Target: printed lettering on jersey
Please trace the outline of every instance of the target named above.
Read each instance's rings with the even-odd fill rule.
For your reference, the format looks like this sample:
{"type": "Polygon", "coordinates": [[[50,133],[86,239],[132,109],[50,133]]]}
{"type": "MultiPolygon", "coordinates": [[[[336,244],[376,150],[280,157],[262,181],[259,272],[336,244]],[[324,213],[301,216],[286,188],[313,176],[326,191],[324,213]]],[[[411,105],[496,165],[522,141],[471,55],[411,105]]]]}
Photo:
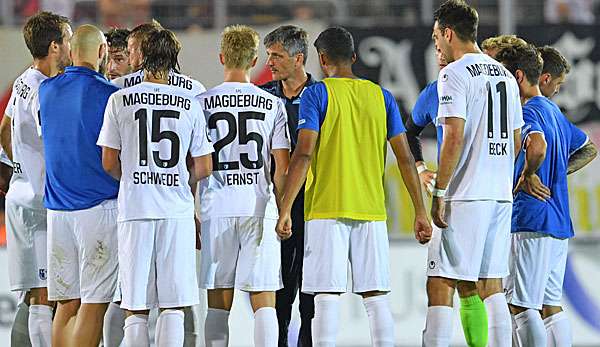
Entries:
{"type": "Polygon", "coordinates": [[[440,95],[440,99],[439,103],[442,105],[445,105],[452,104],[452,100],[453,100],[451,95],[442,95],[441,97],[440,95]]]}
{"type": "MultiPolygon", "coordinates": [[[[187,76],[178,73],[172,70],[170,71],[168,81],[169,85],[180,89],[187,95],[194,97],[201,93],[206,91],[205,87],[199,82],[187,76]]],[[[139,70],[128,75],[115,79],[113,83],[124,88],[128,88],[139,84],[144,81],[144,70],[139,70]]]]}
{"type": "Polygon", "coordinates": [[[112,95],[107,106],[103,126],[98,141],[99,145],[120,150],[121,168],[122,173],[119,194],[119,221],[146,218],[185,218],[193,216],[194,203],[189,184],[189,174],[186,161],[188,153],[194,158],[210,154],[213,148],[207,136],[207,129],[201,106],[198,100],[177,87],[147,82],[143,82],[130,88],[121,90],[112,95]]]}
{"type": "Polygon", "coordinates": [[[271,151],[277,149],[290,149],[290,143],[287,134],[287,114],[281,100],[265,91],[249,83],[226,82],[198,96],[203,107],[209,131],[215,150],[213,154],[213,174],[202,182],[200,192],[202,209],[201,214],[203,219],[218,216],[256,216],[261,217],[268,216],[273,218],[277,215],[271,177],[271,151]]]}

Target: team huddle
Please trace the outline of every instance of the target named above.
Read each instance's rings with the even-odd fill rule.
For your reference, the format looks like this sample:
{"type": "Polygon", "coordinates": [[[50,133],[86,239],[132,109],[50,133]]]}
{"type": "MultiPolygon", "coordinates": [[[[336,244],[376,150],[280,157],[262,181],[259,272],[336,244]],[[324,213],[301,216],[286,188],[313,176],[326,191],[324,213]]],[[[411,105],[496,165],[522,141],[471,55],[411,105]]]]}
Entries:
{"type": "Polygon", "coordinates": [[[257,31],[242,25],[229,26],[222,32],[219,59],[224,68],[224,83],[208,90],[199,82],[179,72],[178,55],[182,47],[174,33],[154,21],[129,30],[116,28],[105,34],[92,25],[82,25],[72,32],[68,19],[45,11],[29,18],[22,32],[34,64],[17,78],[0,129],[3,163],[14,168],[5,202],[11,290],[22,293],[10,342],[16,346],[149,346],[149,311],[158,309],[154,340],[157,346],[196,346],[196,331],[193,306],[199,304],[199,288],[206,289],[208,306],[204,326],[205,346],[229,345],[229,317],[235,288],[248,293],[254,316],[254,346],[287,346],[292,304],[300,291],[301,325],[297,345],[334,346],[340,322],[340,294],[350,291],[363,297],[373,346],[394,346],[394,322],[388,296],[391,290],[389,249],[383,176],[388,145],[392,149],[415,211],[414,231],[417,241],[428,246],[427,275],[428,307],[422,346],[449,346],[452,339],[454,291],[459,291],[461,326],[468,346],[571,346],[570,323],[560,307],[568,241],[574,234],[569,212],[567,177],[595,159],[596,146],[562,114],[549,98],[558,92],[570,68],[565,58],[553,47],[537,47],[509,34],[484,40],[481,51],[477,44],[478,12],[461,0],[446,0],[435,13],[433,35],[440,72],[438,79],[425,87],[405,124],[391,92],[352,73],[356,55],[352,35],[340,26],[322,31],[314,42],[324,79],[318,82],[305,71],[308,41],[306,31],[296,26],[280,26],[263,39],[274,80],[260,87],[250,83],[250,72],[257,63],[260,41],[257,31]],[[418,136],[430,122],[436,126],[438,145],[437,172],[426,168],[418,136]],[[422,192],[433,197],[430,223],[422,192]]]}

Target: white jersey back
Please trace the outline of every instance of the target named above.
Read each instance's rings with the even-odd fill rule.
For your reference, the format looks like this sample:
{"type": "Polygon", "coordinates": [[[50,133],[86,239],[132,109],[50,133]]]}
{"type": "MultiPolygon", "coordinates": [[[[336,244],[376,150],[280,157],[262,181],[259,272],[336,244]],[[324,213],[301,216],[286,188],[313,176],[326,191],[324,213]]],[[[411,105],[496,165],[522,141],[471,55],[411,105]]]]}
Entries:
{"type": "Polygon", "coordinates": [[[271,149],[290,149],[290,142],[287,130],[287,114],[281,100],[250,83],[226,82],[200,95],[199,99],[204,110],[211,137],[215,150],[213,157],[213,174],[200,182],[200,201],[201,217],[202,221],[217,217],[254,216],[258,217],[277,218],[277,211],[271,176],[271,149]]]}
{"type": "Polygon", "coordinates": [[[484,54],[465,54],[462,58],[448,65],[439,72],[438,83],[439,107],[436,121],[437,125],[443,124],[447,117],[457,117],[465,119],[464,134],[464,145],[458,164],[447,188],[446,200],[485,200],[512,201],[512,188],[514,164],[514,130],[518,129],[524,124],[520,102],[518,86],[513,76],[503,65],[484,54]]]}
{"type": "Polygon", "coordinates": [[[13,160],[13,173],[7,195],[7,199],[26,207],[34,209],[44,209],[43,201],[45,184],[45,172],[43,143],[37,132],[37,97],[39,86],[47,77],[38,70],[33,68],[29,68],[17,78],[13,85],[11,98],[5,112],[11,119],[11,136],[13,160]]]}
{"type": "MultiPolygon", "coordinates": [[[[169,74],[169,85],[176,87],[180,92],[192,97],[196,96],[206,91],[206,89],[202,83],[190,77],[171,70],[169,74]]],[[[144,70],[142,69],[127,75],[112,80],[111,82],[121,88],[128,88],[139,84],[144,81],[144,70]]]]}
{"type": "Polygon", "coordinates": [[[183,94],[178,88],[166,85],[144,82],[135,86],[119,90],[110,97],[105,111],[104,120],[97,144],[103,146],[120,150],[121,168],[122,172],[118,200],[118,221],[146,219],[191,218],[194,214],[194,202],[188,181],[189,177],[186,162],[188,151],[193,158],[209,154],[213,151],[202,110],[197,99],[183,94]]]}

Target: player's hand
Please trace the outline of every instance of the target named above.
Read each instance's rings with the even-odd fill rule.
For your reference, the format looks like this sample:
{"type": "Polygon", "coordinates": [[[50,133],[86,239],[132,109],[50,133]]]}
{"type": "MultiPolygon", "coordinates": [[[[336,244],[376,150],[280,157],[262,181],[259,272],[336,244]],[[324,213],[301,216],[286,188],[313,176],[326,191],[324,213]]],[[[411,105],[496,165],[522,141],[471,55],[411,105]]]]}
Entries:
{"type": "Polygon", "coordinates": [[[432,219],[435,225],[440,228],[447,228],[448,226],[445,220],[445,202],[443,197],[433,197],[432,201],[432,205],[431,212],[432,219]]]}
{"type": "Polygon", "coordinates": [[[291,237],[292,233],[292,222],[290,214],[290,212],[280,212],[279,217],[276,228],[276,232],[279,237],[281,240],[285,240],[291,237]]]}
{"type": "Polygon", "coordinates": [[[195,223],[196,239],[196,248],[197,250],[201,250],[201,223],[199,219],[195,215],[194,219],[195,223]]]}
{"type": "Polygon", "coordinates": [[[436,172],[428,169],[426,169],[426,170],[420,173],[419,176],[420,181],[424,190],[427,194],[427,196],[431,197],[432,192],[435,185],[435,180],[437,176],[436,172]]]}
{"type": "Polygon", "coordinates": [[[537,174],[532,175],[528,176],[521,175],[513,192],[513,194],[517,194],[518,191],[521,190],[541,201],[546,201],[551,196],[551,192],[549,188],[544,185],[541,180],[537,174]]]}
{"type": "Polygon", "coordinates": [[[422,244],[429,242],[432,236],[432,229],[431,224],[426,215],[415,215],[414,228],[415,236],[418,242],[422,244]]]}

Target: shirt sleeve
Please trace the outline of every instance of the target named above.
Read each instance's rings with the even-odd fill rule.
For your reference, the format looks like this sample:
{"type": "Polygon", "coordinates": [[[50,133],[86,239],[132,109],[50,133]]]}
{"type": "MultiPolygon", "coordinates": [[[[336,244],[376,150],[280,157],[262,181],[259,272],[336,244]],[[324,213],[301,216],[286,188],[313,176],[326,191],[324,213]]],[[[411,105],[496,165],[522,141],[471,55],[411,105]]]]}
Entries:
{"type": "MultiPolygon", "coordinates": [[[[428,103],[432,101],[429,100],[429,90],[433,88],[429,85],[423,89],[418,98],[412,110],[411,115],[412,120],[415,125],[423,128],[427,126],[433,119],[432,115],[428,115],[428,103]]],[[[437,93],[436,95],[436,100],[432,100],[437,103],[437,93]]]]}
{"type": "Polygon", "coordinates": [[[569,155],[573,154],[584,146],[589,142],[589,139],[587,135],[581,130],[569,121],[570,131],[571,129],[571,138],[569,151],[569,155]]]}
{"type": "Polygon", "coordinates": [[[273,150],[278,149],[290,149],[290,137],[288,132],[287,117],[287,113],[285,107],[282,100],[278,99],[277,102],[277,108],[278,106],[277,114],[275,120],[273,136],[271,145],[273,150]]]}
{"type": "Polygon", "coordinates": [[[215,152],[210,137],[203,110],[196,98],[193,102],[197,105],[194,107],[197,111],[194,115],[194,126],[192,130],[191,144],[190,145],[189,151],[192,157],[200,157],[215,152]]]}
{"type": "Polygon", "coordinates": [[[453,70],[446,67],[439,72],[437,87],[439,107],[436,119],[436,126],[444,123],[445,118],[460,118],[466,120],[467,89],[467,85],[458,75],[454,70],[453,70]]]}
{"type": "Polygon", "coordinates": [[[113,94],[109,99],[105,110],[103,124],[97,141],[97,145],[100,146],[107,147],[119,150],[121,149],[121,139],[119,131],[118,124],[116,118],[117,114],[116,109],[116,99],[113,94]]]}
{"type": "Polygon", "coordinates": [[[6,108],[4,112],[4,114],[10,117],[11,118],[13,117],[14,109],[16,101],[16,95],[14,92],[14,88],[11,92],[11,96],[10,97],[6,108]]]}
{"type": "Polygon", "coordinates": [[[521,129],[522,143],[524,144],[528,136],[533,133],[540,133],[544,137],[544,132],[542,127],[535,112],[527,108],[523,108],[523,112],[522,112],[524,124],[521,129]]]}
{"type": "Polygon", "coordinates": [[[307,88],[303,94],[300,102],[299,113],[298,130],[303,129],[310,129],[318,132],[323,121],[327,110],[327,91],[324,83],[320,82],[307,88]]]}
{"type": "Polygon", "coordinates": [[[394,97],[388,90],[382,88],[386,108],[387,126],[387,136],[388,140],[402,133],[406,132],[406,129],[403,123],[402,118],[398,106],[394,97]]]}

